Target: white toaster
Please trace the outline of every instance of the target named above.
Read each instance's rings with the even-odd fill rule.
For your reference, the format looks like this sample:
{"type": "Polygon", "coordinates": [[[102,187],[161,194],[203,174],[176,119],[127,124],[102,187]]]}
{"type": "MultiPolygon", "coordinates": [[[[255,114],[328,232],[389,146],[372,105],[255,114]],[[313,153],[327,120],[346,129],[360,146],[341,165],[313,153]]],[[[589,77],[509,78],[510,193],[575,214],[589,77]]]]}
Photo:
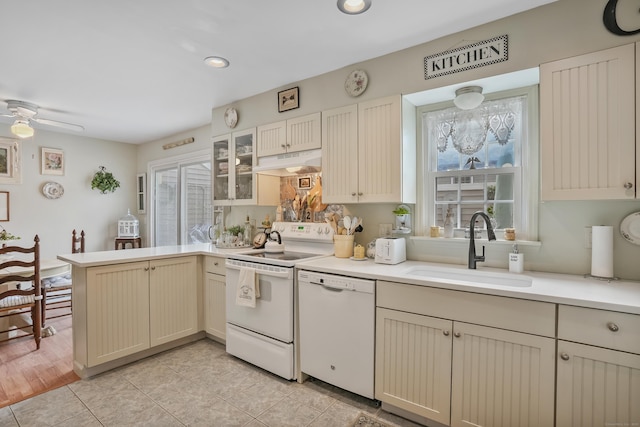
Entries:
{"type": "Polygon", "coordinates": [[[375,263],[392,264],[397,264],[406,261],[406,242],[404,238],[379,238],[376,240],[375,255],[375,263]]]}

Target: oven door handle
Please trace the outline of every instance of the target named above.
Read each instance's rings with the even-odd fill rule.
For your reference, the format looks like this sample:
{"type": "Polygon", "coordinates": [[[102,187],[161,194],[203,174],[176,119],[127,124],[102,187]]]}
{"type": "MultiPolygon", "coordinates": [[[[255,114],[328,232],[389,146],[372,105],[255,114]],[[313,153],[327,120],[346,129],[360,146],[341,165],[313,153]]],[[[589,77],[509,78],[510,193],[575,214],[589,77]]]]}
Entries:
{"type": "MultiPolygon", "coordinates": [[[[261,265],[248,265],[248,267],[255,269],[257,274],[264,276],[268,276],[282,278],[288,278],[291,274],[290,269],[286,268],[279,268],[271,269],[267,266],[266,268],[261,265]]],[[[226,263],[226,268],[229,269],[240,270],[241,266],[233,264],[226,263]]]]}

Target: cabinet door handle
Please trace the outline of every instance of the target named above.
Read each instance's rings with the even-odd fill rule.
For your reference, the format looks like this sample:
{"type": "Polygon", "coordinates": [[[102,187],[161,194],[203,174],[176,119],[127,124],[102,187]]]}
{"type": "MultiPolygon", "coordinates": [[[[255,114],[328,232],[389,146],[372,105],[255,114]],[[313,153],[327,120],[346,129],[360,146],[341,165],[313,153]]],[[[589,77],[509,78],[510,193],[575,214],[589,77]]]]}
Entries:
{"type": "Polygon", "coordinates": [[[450,332],[448,330],[444,330],[443,333],[444,336],[449,336],[450,332]]]}
{"type": "Polygon", "coordinates": [[[608,329],[613,332],[615,332],[619,331],[619,329],[618,325],[612,322],[608,322],[607,325],[608,329]]]}
{"type": "Polygon", "coordinates": [[[632,188],[633,186],[634,185],[630,182],[628,182],[624,184],[624,188],[628,190],[632,188]]]}
{"type": "Polygon", "coordinates": [[[152,269],[150,270],[154,270],[157,268],[154,266],[150,268],[152,269]]]}
{"type": "Polygon", "coordinates": [[[361,196],[364,194],[361,192],[359,192],[358,195],[361,196]]]}
{"type": "Polygon", "coordinates": [[[286,145],[285,144],[281,144],[281,148],[284,148],[282,149],[286,148],[286,145]]]}
{"type": "Polygon", "coordinates": [[[454,335],[454,337],[459,338],[461,337],[461,333],[459,332],[455,332],[454,335]]]}
{"type": "Polygon", "coordinates": [[[145,267],[144,270],[145,271],[149,271],[149,267],[145,267]]]}
{"type": "Polygon", "coordinates": [[[218,262],[214,262],[214,266],[218,266],[220,264],[218,262]]]}
{"type": "Polygon", "coordinates": [[[351,193],[352,196],[356,196],[356,193],[354,192],[351,193]]]}
{"type": "Polygon", "coordinates": [[[560,354],[560,358],[565,361],[567,361],[571,358],[570,357],[567,353],[563,352],[560,354]]]}

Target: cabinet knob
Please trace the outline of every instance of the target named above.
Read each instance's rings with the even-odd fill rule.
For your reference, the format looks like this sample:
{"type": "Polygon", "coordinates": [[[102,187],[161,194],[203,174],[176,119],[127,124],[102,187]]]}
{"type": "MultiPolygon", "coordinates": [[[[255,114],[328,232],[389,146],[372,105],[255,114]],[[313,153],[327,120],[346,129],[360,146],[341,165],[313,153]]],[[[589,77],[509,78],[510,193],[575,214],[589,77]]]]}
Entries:
{"type": "Polygon", "coordinates": [[[149,269],[150,268],[146,267],[145,266],[144,271],[149,271],[149,269]]]}
{"type": "Polygon", "coordinates": [[[444,330],[443,333],[444,336],[449,336],[450,332],[448,330],[444,330]]]}
{"type": "Polygon", "coordinates": [[[459,332],[455,332],[454,335],[454,337],[459,338],[461,337],[461,333],[459,332]]]}
{"type": "Polygon", "coordinates": [[[567,361],[571,358],[570,357],[567,353],[563,352],[560,354],[560,358],[565,361],[567,361]]]}
{"type": "Polygon", "coordinates": [[[286,148],[286,145],[285,144],[281,144],[281,148],[284,148],[282,149],[286,148]]]}
{"type": "Polygon", "coordinates": [[[352,196],[356,196],[356,192],[352,192],[351,194],[352,196]]]}
{"type": "Polygon", "coordinates": [[[214,261],[214,265],[217,266],[220,264],[216,261],[215,263],[214,261]]]}
{"type": "Polygon", "coordinates": [[[633,186],[634,185],[630,182],[628,182],[624,184],[624,188],[628,190],[632,188],[633,186]]]}
{"type": "Polygon", "coordinates": [[[154,270],[157,268],[154,266],[150,268],[152,269],[150,270],[154,270]]]}
{"type": "Polygon", "coordinates": [[[608,329],[613,332],[617,332],[619,329],[618,325],[612,322],[608,322],[607,325],[608,329]]]}
{"type": "Polygon", "coordinates": [[[359,192],[358,195],[361,196],[364,194],[361,192],[359,192]]]}

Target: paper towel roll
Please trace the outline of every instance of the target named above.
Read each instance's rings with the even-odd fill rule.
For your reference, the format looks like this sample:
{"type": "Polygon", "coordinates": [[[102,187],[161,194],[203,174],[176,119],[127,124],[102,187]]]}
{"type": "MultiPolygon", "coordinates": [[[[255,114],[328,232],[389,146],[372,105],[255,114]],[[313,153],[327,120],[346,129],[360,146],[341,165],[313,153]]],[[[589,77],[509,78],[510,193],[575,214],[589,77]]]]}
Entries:
{"type": "Polygon", "coordinates": [[[592,249],[591,272],[592,276],[607,278],[613,278],[613,226],[592,226],[592,249]]]}

